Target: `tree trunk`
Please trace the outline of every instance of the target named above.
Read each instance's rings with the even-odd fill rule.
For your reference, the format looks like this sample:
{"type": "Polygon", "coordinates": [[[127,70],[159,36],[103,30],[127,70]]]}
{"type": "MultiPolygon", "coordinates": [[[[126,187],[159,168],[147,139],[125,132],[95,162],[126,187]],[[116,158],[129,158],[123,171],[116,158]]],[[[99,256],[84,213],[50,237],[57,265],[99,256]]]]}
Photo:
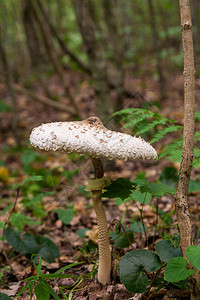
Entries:
{"type": "Polygon", "coordinates": [[[15,95],[12,89],[11,83],[11,79],[10,74],[8,63],[5,50],[4,51],[3,44],[1,38],[1,27],[0,29],[0,58],[2,62],[3,70],[4,73],[6,86],[10,97],[12,102],[13,111],[12,126],[12,130],[16,143],[16,145],[20,147],[21,145],[18,130],[18,114],[17,101],[15,97],[15,95]]]}
{"type": "Polygon", "coordinates": [[[48,27],[52,34],[59,44],[64,53],[68,55],[80,68],[88,73],[90,73],[91,72],[88,66],[82,61],[70,50],[66,44],[61,38],[57,30],[56,30],[47,14],[42,5],[42,2],[39,0],[37,0],[38,7],[39,7],[42,14],[48,27]]]}
{"type": "MultiPolygon", "coordinates": [[[[178,224],[179,231],[180,235],[180,244],[183,255],[186,259],[186,251],[188,247],[192,244],[192,225],[188,208],[188,191],[192,167],[193,157],[194,138],[195,128],[195,72],[194,63],[193,44],[192,27],[190,7],[190,0],[179,0],[182,34],[182,38],[184,61],[184,73],[183,71],[184,79],[184,123],[183,142],[182,157],[181,164],[179,172],[179,178],[177,190],[175,197],[175,207],[178,224]]],[[[199,278],[198,274],[196,277],[198,286],[199,286],[199,278]]],[[[193,295],[192,299],[199,299],[194,295],[193,295]]]]}
{"type": "MultiPolygon", "coordinates": [[[[66,95],[68,98],[70,103],[75,110],[77,114],[78,117],[81,117],[81,113],[71,92],[69,87],[68,86],[65,82],[64,76],[64,72],[61,64],[60,63],[56,54],[56,51],[53,43],[52,36],[47,23],[39,16],[37,7],[35,6],[36,2],[32,0],[29,0],[34,12],[34,16],[39,25],[40,29],[43,39],[45,48],[50,61],[52,64],[56,72],[60,78],[62,83],[65,90],[66,95]]],[[[40,1],[40,5],[41,7],[41,3],[40,1]]]]}
{"type": "Polygon", "coordinates": [[[150,18],[150,22],[152,34],[152,38],[153,54],[155,55],[157,72],[159,79],[159,84],[160,94],[161,100],[165,98],[164,78],[162,67],[161,59],[160,54],[159,38],[158,35],[156,23],[156,17],[153,2],[153,0],[148,0],[148,6],[150,18]]]}
{"type": "Polygon", "coordinates": [[[23,0],[21,1],[22,11],[22,18],[26,36],[27,42],[28,47],[31,60],[31,64],[33,67],[38,65],[41,64],[42,60],[43,60],[42,57],[41,49],[38,36],[34,25],[34,19],[33,14],[32,7],[29,0],[23,0]]]}
{"type": "Polygon", "coordinates": [[[116,7],[117,3],[115,0],[114,4],[111,0],[109,1],[105,0],[103,1],[104,11],[104,18],[106,22],[108,28],[109,38],[113,55],[113,66],[110,80],[113,84],[115,86],[116,96],[115,110],[119,110],[123,108],[123,94],[124,88],[123,90],[124,78],[123,60],[124,52],[124,42],[123,38],[119,33],[119,31],[120,23],[114,10],[120,7],[116,7]]]}
{"type": "Polygon", "coordinates": [[[96,36],[95,26],[93,21],[89,7],[88,0],[73,0],[73,4],[77,20],[83,40],[84,45],[86,49],[88,55],[90,67],[92,74],[97,101],[97,112],[100,117],[103,121],[104,125],[108,118],[113,111],[113,106],[110,97],[110,89],[106,67],[106,61],[102,47],[101,42],[99,42],[96,36]]]}

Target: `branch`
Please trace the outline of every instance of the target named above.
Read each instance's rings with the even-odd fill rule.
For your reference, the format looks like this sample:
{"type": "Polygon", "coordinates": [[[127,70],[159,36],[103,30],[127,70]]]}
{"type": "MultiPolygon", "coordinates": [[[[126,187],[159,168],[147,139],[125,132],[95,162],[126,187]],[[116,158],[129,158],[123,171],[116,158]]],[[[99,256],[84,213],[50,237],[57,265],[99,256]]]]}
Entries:
{"type": "Polygon", "coordinates": [[[33,92],[17,84],[12,84],[13,89],[18,92],[26,95],[36,101],[44,104],[55,108],[59,110],[64,111],[72,115],[76,115],[75,114],[74,108],[73,110],[72,107],[67,104],[66,104],[59,102],[54,101],[42,95],[37,95],[33,92]]]}

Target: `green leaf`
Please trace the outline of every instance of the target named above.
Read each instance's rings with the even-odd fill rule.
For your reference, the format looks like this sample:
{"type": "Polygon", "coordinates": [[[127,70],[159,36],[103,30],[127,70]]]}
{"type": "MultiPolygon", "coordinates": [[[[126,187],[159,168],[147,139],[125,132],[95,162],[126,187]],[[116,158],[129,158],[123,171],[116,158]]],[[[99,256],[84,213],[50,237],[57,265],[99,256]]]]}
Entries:
{"type": "Polygon", "coordinates": [[[187,269],[187,265],[188,263],[187,259],[186,259],[182,257],[174,257],[176,258],[172,258],[167,264],[164,275],[164,279],[169,282],[176,282],[187,279],[187,278],[193,274],[194,274],[195,270],[189,269],[187,269]]]}
{"type": "Polygon", "coordinates": [[[48,286],[44,282],[40,282],[37,286],[36,284],[34,291],[35,291],[35,294],[37,298],[37,300],[49,300],[50,298],[50,294],[48,286]]]}
{"type": "Polygon", "coordinates": [[[58,209],[54,211],[58,214],[58,218],[65,224],[68,225],[72,220],[74,216],[75,211],[74,208],[69,208],[65,209],[58,209]]]}
{"type": "Polygon", "coordinates": [[[140,249],[142,250],[136,250],[129,252],[125,255],[123,257],[120,263],[120,277],[121,281],[125,286],[128,290],[134,293],[141,293],[145,291],[149,283],[147,276],[144,271],[151,272],[159,269],[162,265],[162,264],[158,256],[158,255],[151,251],[144,249],[140,249]]]}
{"type": "Polygon", "coordinates": [[[171,259],[175,257],[180,257],[182,256],[182,252],[181,251],[180,246],[176,247],[172,244],[170,240],[162,240],[158,242],[157,242],[155,246],[155,249],[157,253],[162,261],[167,262],[171,259]]]}
{"type": "Polygon", "coordinates": [[[172,166],[171,166],[164,168],[159,177],[159,179],[162,183],[167,185],[168,186],[173,187],[171,188],[175,187],[178,181],[178,173],[176,168],[172,166]]]}
{"type": "Polygon", "coordinates": [[[131,243],[133,242],[134,238],[134,236],[132,230],[127,230],[125,235],[125,233],[123,231],[119,233],[120,234],[114,232],[110,233],[110,235],[112,239],[114,242],[113,246],[116,247],[121,248],[125,248],[130,246],[130,244],[128,240],[126,235],[127,233],[128,237],[129,237],[131,243]]]}
{"type": "Polygon", "coordinates": [[[0,300],[12,300],[9,296],[5,294],[0,292],[0,300]]]}
{"type": "Polygon", "coordinates": [[[186,252],[186,255],[190,261],[193,266],[199,271],[200,271],[200,247],[198,246],[190,245],[192,246],[189,246],[186,252]]]}
{"type": "Polygon", "coordinates": [[[92,229],[84,228],[82,229],[78,229],[76,232],[77,235],[82,238],[85,238],[85,234],[86,232],[91,230],[92,229]]]}
{"type": "Polygon", "coordinates": [[[66,266],[60,269],[53,274],[58,274],[68,269],[78,265],[81,264],[85,263],[83,262],[76,262],[78,263],[73,263],[66,266]]]}
{"type": "Polygon", "coordinates": [[[192,192],[196,192],[200,191],[200,180],[196,181],[194,180],[190,180],[189,188],[189,192],[192,193],[192,192]]]}
{"type": "Polygon", "coordinates": [[[13,226],[16,227],[17,227],[18,230],[21,231],[23,230],[23,227],[26,221],[26,217],[23,213],[19,212],[15,213],[13,213],[10,217],[10,221],[13,226]]]}
{"type": "Polygon", "coordinates": [[[12,110],[12,108],[2,100],[0,100],[0,112],[7,112],[12,110]]]}
{"type": "Polygon", "coordinates": [[[164,195],[165,194],[173,194],[175,193],[175,189],[168,186],[162,183],[158,183],[152,182],[150,183],[149,183],[140,187],[140,191],[143,193],[147,192],[151,194],[153,196],[159,197],[164,195]]]}
{"type": "Polygon", "coordinates": [[[55,261],[56,260],[54,259],[59,257],[59,251],[57,247],[51,240],[46,237],[44,237],[40,235],[36,235],[35,240],[36,238],[36,242],[40,245],[40,249],[38,253],[38,254],[48,262],[51,263],[55,261]]]}
{"type": "Polygon", "coordinates": [[[118,179],[112,182],[109,186],[105,188],[106,192],[104,192],[102,196],[110,199],[111,198],[120,198],[123,200],[124,200],[129,197],[132,192],[133,188],[134,190],[133,184],[129,179],[121,178],[118,179]]]}
{"type": "Polygon", "coordinates": [[[24,249],[26,248],[25,243],[23,241],[23,236],[20,232],[16,231],[11,227],[7,227],[5,230],[4,234],[6,239],[11,246],[16,250],[20,252],[24,253],[24,249]]]}
{"type": "Polygon", "coordinates": [[[55,261],[55,258],[59,257],[59,253],[58,249],[54,243],[49,239],[40,235],[35,236],[29,233],[27,233],[23,235],[19,232],[14,230],[12,227],[7,227],[5,230],[5,237],[9,244],[16,250],[25,254],[38,254],[48,262],[50,263],[55,261]]]}
{"type": "Polygon", "coordinates": [[[27,178],[25,178],[22,182],[22,184],[32,181],[43,181],[43,176],[38,175],[35,175],[31,176],[27,178]]]}
{"type": "MultiPolygon", "coordinates": [[[[130,226],[131,230],[133,230],[135,232],[140,233],[144,232],[143,224],[140,222],[134,222],[136,223],[132,223],[130,226]]],[[[145,225],[144,225],[146,233],[148,231],[148,227],[145,225]]]]}
{"type": "Polygon", "coordinates": [[[147,204],[151,201],[152,197],[152,195],[150,193],[146,192],[147,193],[143,193],[140,191],[133,191],[130,196],[134,201],[139,201],[141,203],[146,205],[147,204]]]}
{"type": "Polygon", "coordinates": [[[21,160],[24,165],[27,166],[31,164],[33,162],[38,158],[40,158],[40,154],[37,152],[33,150],[29,149],[25,149],[22,154],[21,156],[21,160]]]}

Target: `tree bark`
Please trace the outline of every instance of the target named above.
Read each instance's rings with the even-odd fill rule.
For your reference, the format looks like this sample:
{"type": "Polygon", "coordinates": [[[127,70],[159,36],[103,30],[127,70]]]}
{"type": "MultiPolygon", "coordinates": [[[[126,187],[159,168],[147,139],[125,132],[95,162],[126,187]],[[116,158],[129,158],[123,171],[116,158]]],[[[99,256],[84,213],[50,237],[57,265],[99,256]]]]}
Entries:
{"type": "Polygon", "coordinates": [[[69,87],[65,82],[64,76],[64,72],[61,64],[60,63],[56,54],[56,51],[53,42],[51,33],[48,26],[46,22],[44,22],[44,19],[40,18],[35,1],[31,0],[29,0],[34,12],[34,16],[39,25],[40,29],[43,39],[45,48],[50,61],[52,64],[56,72],[60,78],[62,83],[65,90],[66,95],[68,98],[70,103],[76,112],[77,116],[79,117],[83,117],[81,112],[73,96],[69,87]]]}
{"type": "Polygon", "coordinates": [[[156,17],[153,2],[153,0],[148,0],[148,6],[150,18],[150,22],[152,34],[152,38],[153,54],[155,55],[157,72],[159,78],[159,82],[160,94],[161,100],[165,98],[164,78],[162,67],[161,59],[160,54],[159,38],[158,35],[156,21],[156,17]]]}
{"type": "Polygon", "coordinates": [[[88,66],[83,62],[70,50],[66,44],[67,43],[64,43],[59,34],[53,25],[50,19],[46,13],[46,12],[44,9],[40,0],[37,0],[38,7],[39,7],[42,14],[44,18],[47,25],[48,25],[49,29],[59,44],[64,53],[68,55],[80,68],[88,73],[91,73],[89,66],[88,66]]]}
{"type": "Polygon", "coordinates": [[[41,64],[42,60],[43,60],[39,40],[36,29],[34,23],[34,19],[33,14],[32,7],[29,0],[23,0],[21,1],[22,11],[22,18],[25,32],[27,41],[27,45],[28,47],[31,60],[31,64],[33,67],[38,65],[41,64]]]}
{"type": "Polygon", "coordinates": [[[3,44],[1,38],[1,27],[0,29],[0,58],[2,62],[3,70],[4,73],[6,86],[10,97],[12,102],[13,111],[12,124],[12,130],[16,143],[16,145],[20,147],[21,145],[20,139],[18,131],[18,110],[17,101],[11,85],[11,78],[8,63],[6,53],[4,47],[3,49],[3,44]]]}
{"type": "Polygon", "coordinates": [[[110,88],[108,80],[108,76],[106,66],[106,61],[102,47],[101,43],[98,40],[96,36],[95,26],[93,20],[91,16],[89,7],[88,0],[73,0],[73,4],[77,20],[83,40],[84,45],[86,49],[88,55],[90,67],[92,74],[97,101],[97,112],[105,124],[110,115],[113,111],[113,106],[110,97],[110,88]]]}
{"type": "MultiPolygon", "coordinates": [[[[192,244],[192,225],[188,208],[188,191],[192,167],[193,157],[194,140],[195,126],[195,71],[194,62],[193,45],[192,26],[190,6],[190,0],[179,0],[181,22],[182,36],[182,40],[184,60],[184,69],[183,73],[184,79],[184,126],[183,139],[182,158],[179,173],[179,179],[178,184],[177,191],[175,195],[175,207],[178,224],[179,231],[180,235],[180,244],[183,255],[186,259],[186,252],[187,248],[192,244]]],[[[199,287],[199,274],[196,274],[196,279],[199,287]]],[[[193,294],[192,299],[198,299],[198,296],[194,295],[193,294]]]]}
{"type": "Polygon", "coordinates": [[[113,54],[113,65],[111,77],[109,80],[115,87],[116,97],[115,106],[115,110],[119,110],[122,109],[123,105],[123,101],[124,87],[123,89],[124,77],[123,61],[124,51],[124,40],[122,36],[120,35],[119,31],[120,23],[115,12],[115,9],[117,5],[117,1],[109,1],[105,0],[103,1],[104,11],[104,18],[106,22],[108,30],[111,47],[113,54]]]}

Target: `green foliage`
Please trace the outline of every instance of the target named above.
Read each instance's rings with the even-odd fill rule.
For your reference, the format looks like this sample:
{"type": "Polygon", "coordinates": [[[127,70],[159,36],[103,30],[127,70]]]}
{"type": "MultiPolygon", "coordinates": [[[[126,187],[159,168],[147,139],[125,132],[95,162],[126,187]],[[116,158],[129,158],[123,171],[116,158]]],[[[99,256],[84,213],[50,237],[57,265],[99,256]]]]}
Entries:
{"type": "Polygon", "coordinates": [[[195,246],[191,245],[192,246],[189,246],[186,252],[186,255],[188,259],[189,259],[191,264],[199,271],[200,271],[200,262],[199,258],[200,256],[200,248],[199,246],[195,246]]]}
{"type": "Polygon", "coordinates": [[[48,263],[52,262],[56,259],[55,258],[59,257],[59,252],[55,244],[49,239],[40,235],[35,236],[29,233],[23,234],[20,232],[15,230],[11,227],[7,227],[5,230],[5,237],[9,244],[16,250],[23,253],[28,257],[29,257],[33,254],[37,254],[44,258],[48,263]]]}
{"type": "Polygon", "coordinates": [[[159,113],[155,113],[147,109],[129,108],[128,109],[124,109],[117,112],[112,115],[112,117],[120,117],[122,123],[125,123],[123,127],[123,128],[130,127],[134,135],[144,135],[144,138],[148,133],[148,136],[152,136],[153,137],[150,142],[151,143],[158,141],[163,138],[169,133],[174,132],[176,132],[183,129],[183,127],[176,124],[174,120],[166,118],[160,114],[159,113]]]}
{"type": "Polygon", "coordinates": [[[117,197],[122,199],[123,200],[124,200],[129,197],[133,189],[133,185],[131,181],[127,179],[123,178],[120,178],[112,182],[109,186],[104,189],[107,190],[103,193],[103,197],[112,198],[113,198],[117,197]]]}
{"type": "Polygon", "coordinates": [[[141,222],[138,222],[134,221],[131,225],[130,227],[132,231],[133,230],[135,232],[140,233],[144,232],[145,229],[146,233],[148,231],[148,227],[144,224],[144,228],[143,225],[141,222]]]}
{"type": "Polygon", "coordinates": [[[121,281],[129,291],[136,293],[141,293],[145,291],[149,283],[148,278],[145,272],[152,272],[158,270],[162,265],[162,263],[159,258],[154,252],[144,249],[140,250],[136,250],[129,252],[123,256],[123,257],[120,263],[120,277],[121,281]]]}
{"type": "Polygon", "coordinates": [[[175,188],[178,181],[178,173],[176,168],[172,166],[167,166],[169,167],[164,168],[160,174],[159,179],[161,182],[173,188],[175,188]]]}
{"type": "Polygon", "coordinates": [[[182,252],[181,251],[180,246],[175,247],[173,243],[169,240],[162,240],[158,242],[157,242],[155,246],[155,249],[160,258],[163,262],[167,262],[171,259],[178,256],[182,256],[182,252]]]}
{"type": "Polygon", "coordinates": [[[2,100],[0,100],[0,112],[8,112],[12,110],[12,108],[6,103],[2,100]]]}
{"type": "Polygon", "coordinates": [[[190,276],[194,274],[195,270],[189,269],[187,268],[188,260],[182,257],[173,257],[168,263],[165,270],[164,277],[165,280],[171,282],[179,282],[179,281],[187,279],[190,276]]]}
{"type": "MultiPolygon", "coordinates": [[[[182,136],[183,126],[181,126],[175,121],[171,119],[165,117],[158,113],[152,112],[151,110],[140,108],[127,108],[114,113],[111,117],[116,117],[120,119],[123,125],[123,128],[129,127],[134,135],[141,135],[145,138],[150,139],[150,143],[158,142],[171,133],[174,133],[174,137],[172,141],[164,147],[162,151],[159,155],[159,158],[165,157],[169,159],[174,162],[181,162],[182,148],[183,143],[182,136]]],[[[199,148],[195,146],[194,150],[194,154],[193,167],[195,168],[200,165],[200,152],[199,148]]],[[[200,141],[200,132],[195,132],[195,141],[200,141]]],[[[196,120],[198,120],[198,113],[196,116],[196,120]]]]}
{"type": "Polygon", "coordinates": [[[25,281],[29,282],[24,286],[24,288],[13,298],[15,299],[22,295],[25,291],[29,289],[30,293],[30,299],[32,299],[33,293],[33,286],[34,288],[34,292],[38,300],[40,299],[42,300],[46,300],[51,298],[52,297],[57,300],[63,299],[59,297],[57,293],[53,290],[50,284],[50,280],[54,279],[69,278],[77,278],[77,280],[78,284],[81,280],[81,278],[80,277],[69,274],[60,274],[66,270],[83,263],[84,262],[81,262],[70,264],[60,269],[54,273],[52,274],[43,274],[41,273],[42,265],[42,260],[40,256],[37,256],[38,262],[36,265],[35,260],[34,254],[32,257],[32,261],[34,266],[37,273],[37,275],[29,277],[23,281],[25,281]]]}
{"type": "Polygon", "coordinates": [[[58,218],[65,224],[68,225],[71,221],[72,220],[75,213],[75,209],[72,207],[73,208],[62,209],[58,209],[54,211],[58,214],[58,218]]]}
{"type": "Polygon", "coordinates": [[[115,228],[115,232],[111,232],[110,235],[111,238],[114,243],[113,244],[114,247],[123,248],[129,247],[130,245],[130,243],[132,243],[134,239],[134,237],[132,229],[128,229],[123,225],[120,225],[119,227],[118,223],[115,228]],[[123,226],[123,229],[125,230],[122,230],[122,226],[123,226]]]}
{"type": "Polygon", "coordinates": [[[168,186],[162,183],[157,183],[153,182],[149,183],[146,180],[142,179],[137,179],[133,181],[124,178],[120,178],[112,182],[111,185],[105,188],[105,190],[103,194],[103,197],[112,198],[119,198],[123,201],[124,201],[131,198],[132,199],[136,201],[138,201],[144,204],[145,204],[149,203],[152,197],[152,196],[159,197],[163,196],[165,194],[174,194],[175,190],[175,189],[168,186]]]}
{"type": "Polygon", "coordinates": [[[7,295],[3,293],[0,292],[0,300],[11,300],[11,298],[7,295]]]}

